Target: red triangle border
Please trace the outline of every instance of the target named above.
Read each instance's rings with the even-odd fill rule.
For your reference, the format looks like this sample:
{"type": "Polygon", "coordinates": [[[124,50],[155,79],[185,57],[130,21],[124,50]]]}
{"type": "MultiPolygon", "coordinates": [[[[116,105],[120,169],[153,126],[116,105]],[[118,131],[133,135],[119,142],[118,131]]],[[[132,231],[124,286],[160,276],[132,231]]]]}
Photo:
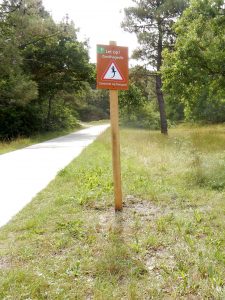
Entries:
{"type": "Polygon", "coordinates": [[[115,61],[112,60],[112,62],[111,60],[107,68],[106,67],[106,71],[104,72],[102,77],[101,78],[102,81],[110,82],[114,81],[119,82],[117,81],[122,82],[126,81],[125,80],[124,76],[123,75],[118,67],[118,66],[115,61]],[[115,65],[119,73],[122,78],[122,80],[118,80],[111,78],[113,79],[104,79],[104,77],[108,71],[110,66],[112,63],[115,65]]]}

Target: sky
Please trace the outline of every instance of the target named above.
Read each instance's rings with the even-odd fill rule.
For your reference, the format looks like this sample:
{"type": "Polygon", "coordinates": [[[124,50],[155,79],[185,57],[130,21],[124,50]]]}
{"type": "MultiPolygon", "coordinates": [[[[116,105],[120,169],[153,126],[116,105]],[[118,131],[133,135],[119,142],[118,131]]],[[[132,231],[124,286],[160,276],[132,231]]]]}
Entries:
{"type": "Polygon", "coordinates": [[[75,27],[80,29],[78,36],[79,40],[89,39],[90,50],[89,53],[91,62],[96,62],[96,44],[109,44],[109,41],[116,41],[118,46],[125,46],[129,48],[129,56],[131,56],[132,52],[137,46],[137,40],[135,34],[124,32],[120,25],[124,18],[124,7],[134,6],[132,0],[42,0],[46,10],[49,11],[55,21],[59,22],[68,14],[70,19],[74,21],[75,27]]]}

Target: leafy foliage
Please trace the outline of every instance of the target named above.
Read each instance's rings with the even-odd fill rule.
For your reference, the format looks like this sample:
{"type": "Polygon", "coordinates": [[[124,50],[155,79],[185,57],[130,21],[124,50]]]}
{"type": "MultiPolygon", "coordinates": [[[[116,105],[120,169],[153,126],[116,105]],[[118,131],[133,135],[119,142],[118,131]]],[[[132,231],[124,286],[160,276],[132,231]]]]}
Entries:
{"type": "Polygon", "coordinates": [[[37,132],[39,129],[39,125],[41,121],[39,112],[37,107],[31,106],[30,104],[26,105],[10,104],[12,105],[2,106],[0,104],[0,140],[8,140],[20,136],[28,136],[32,132],[37,132]]]}
{"type": "Polygon", "coordinates": [[[128,91],[121,91],[119,100],[120,102],[121,121],[124,125],[133,127],[133,126],[141,128],[156,129],[160,129],[159,118],[159,114],[155,111],[154,102],[149,102],[143,95],[141,90],[133,83],[131,83],[128,91]]]}
{"type": "Polygon", "coordinates": [[[110,110],[109,105],[109,95],[108,90],[99,90],[93,89],[88,85],[87,85],[85,90],[83,90],[79,91],[76,95],[77,99],[77,110],[82,121],[94,121],[106,119],[109,119],[110,110]]]}
{"type": "Polygon", "coordinates": [[[225,122],[225,99],[224,95],[225,89],[224,79],[225,73],[225,69],[224,65],[225,55],[224,48],[225,44],[224,40],[225,28],[224,1],[218,0],[203,0],[201,1],[192,1],[190,6],[185,12],[180,20],[176,24],[175,29],[178,37],[175,46],[175,51],[170,53],[167,49],[164,53],[164,64],[163,69],[164,89],[168,96],[168,100],[173,106],[184,107],[185,117],[190,120],[202,120],[212,122],[225,122]]]}
{"type": "Polygon", "coordinates": [[[141,59],[147,62],[147,63],[155,72],[155,87],[157,99],[159,107],[161,123],[161,132],[167,134],[167,121],[166,117],[164,99],[162,91],[162,82],[160,72],[162,61],[162,50],[167,47],[171,47],[174,43],[175,37],[172,27],[177,17],[179,17],[186,6],[188,1],[182,0],[140,0],[135,2],[136,6],[125,9],[126,18],[122,26],[127,31],[136,33],[140,47],[134,52],[133,57],[137,59],[141,59]]]}
{"type": "Polygon", "coordinates": [[[130,79],[129,90],[125,91],[120,91],[119,97],[120,111],[120,119],[122,123],[126,126],[136,127],[141,128],[156,129],[160,129],[160,119],[159,114],[156,107],[156,97],[154,87],[154,80],[148,70],[141,66],[137,66],[130,69],[130,79]]]}
{"type": "Polygon", "coordinates": [[[93,82],[93,67],[89,62],[87,44],[77,40],[76,30],[73,23],[67,19],[59,24],[56,24],[45,10],[40,0],[23,0],[19,1],[11,0],[4,0],[0,8],[0,109],[3,116],[1,125],[0,134],[1,138],[6,138],[13,137],[18,134],[25,134],[29,135],[34,130],[55,130],[72,127],[77,123],[76,119],[77,115],[73,103],[76,101],[75,94],[86,86],[87,82],[93,82]],[[33,119],[34,126],[23,128],[23,114],[29,111],[32,115],[37,114],[37,117],[33,119]],[[11,124],[10,129],[4,120],[10,115],[11,124]],[[11,131],[11,127],[19,129],[11,131]],[[22,115],[18,112],[23,111],[22,115]],[[15,114],[15,110],[19,111],[15,114]]]}

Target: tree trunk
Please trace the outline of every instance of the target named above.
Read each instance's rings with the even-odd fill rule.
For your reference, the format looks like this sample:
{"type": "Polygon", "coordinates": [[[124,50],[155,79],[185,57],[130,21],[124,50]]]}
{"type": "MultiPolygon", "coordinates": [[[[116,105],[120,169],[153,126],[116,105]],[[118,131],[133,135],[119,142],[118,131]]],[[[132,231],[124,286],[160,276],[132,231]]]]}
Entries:
{"type": "Polygon", "coordinates": [[[46,130],[49,131],[50,129],[51,114],[52,108],[52,97],[49,97],[48,102],[48,110],[46,122],[46,130]]]}
{"type": "MultiPolygon", "coordinates": [[[[156,76],[156,94],[159,107],[160,116],[161,128],[161,133],[164,134],[168,134],[167,121],[165,109],[165,104],[162,89],[162,81],[160,73],[160,71],[162,64],[162,59],[163,41],[163,37],[162,39],[163,34],[162,30],[161,19],[158,19],[157,21],[158,31],[158,35],[157,54],[157,72],[158,74],[156,76]]],[[[160,7],[160,2],[158,4],[160,7]]]]}
{"type": "Polygon", "coordinates": [[[161,133],[166,134],[168,134],[167,124],[167,120],[166,116],[165,107],[164,99],[162,91],[162,82],[161,77],[162,76],[158,75],[156,77],[156,91],[157,99],[159,107],[160,117],[161,129],[161,133]]]}

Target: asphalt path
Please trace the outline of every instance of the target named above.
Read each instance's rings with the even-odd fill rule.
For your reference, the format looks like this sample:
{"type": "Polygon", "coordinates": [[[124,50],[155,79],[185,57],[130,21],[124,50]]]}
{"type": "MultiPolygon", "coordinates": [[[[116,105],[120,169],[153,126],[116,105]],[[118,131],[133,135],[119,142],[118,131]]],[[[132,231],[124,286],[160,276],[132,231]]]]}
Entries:
{"type": "Polygon", "coordinates": [[[65,167],[76,157],[81,153],[83,149],[93,142],[97,137],[109,127],[109,125],[103,125],[93,126],[65,136],[47,141],[42,143],[33,145],[23,149],[0,155],[0,226],[4,225],[27,204],[31,201],[34,196],[48,185],[50,181],[54,179],[58,172],[65,167]]]}

